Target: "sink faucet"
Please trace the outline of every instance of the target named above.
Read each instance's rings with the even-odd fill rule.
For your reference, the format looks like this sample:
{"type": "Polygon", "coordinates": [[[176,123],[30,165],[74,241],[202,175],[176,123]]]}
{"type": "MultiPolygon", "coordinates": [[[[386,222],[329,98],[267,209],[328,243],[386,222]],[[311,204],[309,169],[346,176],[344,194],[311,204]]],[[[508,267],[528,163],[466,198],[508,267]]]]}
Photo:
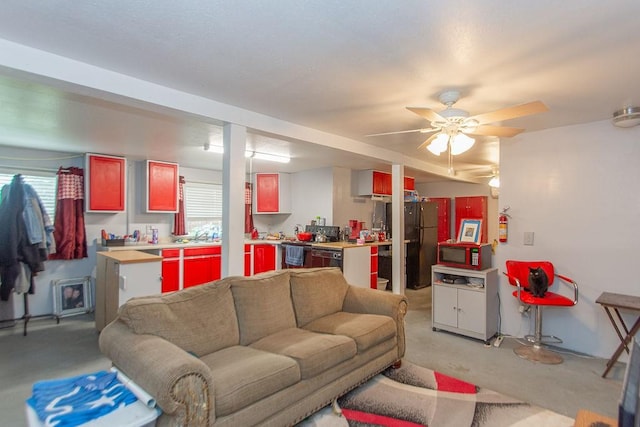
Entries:
{"type": "Polygon", "coordinates": [[[208,236],[208,234],[206,231],[202,231],[200,232],[196,232],[196,233],[193,240],[200,241],[207,240],[208,236]]]}

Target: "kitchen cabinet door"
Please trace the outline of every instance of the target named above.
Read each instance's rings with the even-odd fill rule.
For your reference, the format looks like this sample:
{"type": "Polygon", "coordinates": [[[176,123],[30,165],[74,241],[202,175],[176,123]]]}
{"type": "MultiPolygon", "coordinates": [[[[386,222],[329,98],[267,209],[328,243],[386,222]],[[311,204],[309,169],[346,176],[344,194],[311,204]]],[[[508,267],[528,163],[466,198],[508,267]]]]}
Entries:
{"type": "Polygon", "coordinates": [[[244,276],[251,276],[251,247],[252,245],[245,244],[244,247],[244,276]]]}
{"type": "Polygon", "coordinates": [[[183,278],[183,287],[186,288],[210,282],[220,278],[221,264],[221,247],[205,247],[203,248],[190,248],[184,249],[183,258],[183,265],[184,269],[183,278]]]}
{"type": "Polygon", "coordinates": [[[121,212],[125,211],[126,203],[126,158],[120,157],[92,154],[87,153],[85,161],[86,165],[85,178],[85,194],[86,212],[121,212]]]}
{"type": "Polygon", "coordinates": [[[438,242],[445,242],[451,238],[451,223],[450,219],[451,211],[451,198],[429,198],[429,202],[430,201],[437,203],[438,207],[438,242]]]}
{"type": "Polygon", "coordinates": [[[371,246],[370,253],[370,287],[373,289],[377,289],[378,269],[378,246],[371,246]]]}
{"type": "Polygon", "coordinates": [[[481,243],[488,243],[488,196],[469,196],[467,197],[455,197],[455,217],[456,225],[455,229],[456,235],[456,239],[459,232],[461,221],[464,219],[478,219],[482,220],[481,227],[481,243]]]}
{"type": "Polygon", "coordinates": [[[162,259],[162,293],[176,291],[180,289],[180,249],[164,249],[162,252],[163,261],[162,259]]]}
{"type": "Polygon", "coordinates": [[[404,190],[407,191],[415,191],[415,178],[411,177],[406,177],[405,175],[404,180],[404,190]]]}
{"type": "Polygon", "coordinates": [[[458,329],[458,314],[457,289],[452,287],[448,287],[437,285],[433,285],[432,291],[433,293],[432,300],[438,302],[432,305],[433,318],[437,323],[458,329]]]}
{"type": "Polygon", "coordinates": [[[290,178],[288,174],[280,173],[255,173],[254,178],[253,205],[253,213],[258,214],[271,214],[290,213],[291,209],[290,194],[290,178]]]}
{"type": "Polygon", "coordinates": [[[276,269],[276,246],[271,244],[259,244],[255,245],[252,245],[253,249],[253,275],[260,273],[268,271],[272,271],[276,269]]]}
{"type": "Polygon", "coordinates": [[[172,213],[178,212],[179,170],[178,164],[166,162],[148,160],[146,170],[146,212],[161,213],[163,212],[172,213]]]}

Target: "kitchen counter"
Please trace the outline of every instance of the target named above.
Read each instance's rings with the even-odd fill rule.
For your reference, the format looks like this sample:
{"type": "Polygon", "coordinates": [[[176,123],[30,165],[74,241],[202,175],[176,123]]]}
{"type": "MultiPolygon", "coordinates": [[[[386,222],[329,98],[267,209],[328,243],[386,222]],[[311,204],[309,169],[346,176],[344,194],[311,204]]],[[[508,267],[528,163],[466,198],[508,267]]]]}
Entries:
{"type": "MultiPolygon", "coordinates": [[[[127,244],[124,246],[99,246],[99,250],[106,251],[123,251],[127,250],[132,251],[140,251],[164,249],[170,249],[174,248],[177,249],[190,248],[203,247],[220,246],[222,242],[220,241],[215,242],[207,241],[194,241],[187,243],[164,243],[152,244],[144,242],[127,244]]],[[[279,245],[285,240],[257,240],[245,239],[244,244],[270,244],[279,245]]]]}
{"type": "MultiPolygon", "coordinates": [[[[134,251],[138,250],[142,251],[164,249],[176,249],[202,247],[220,246],[221,242],[194,241],[187,243],[160,243],[156,244],[144,243],[134,243],[123,246],[99,246],[100,250],[105,251],[134,251]]],[[[382,242],[380,241],[368,242],[363,244],[359,244],[352,242],[326,242],[322,243],[310,242],[303,242],[288,240],[279,240],[259,239],[257,240],[245,239],[243,243],[248,244],[257,245],[264,244],[280,245],[283,243],[310,243],[312,247],[316,248],[337,249],[343,249],[367,246],[390,246],[393,242],[390,240],[382,242]]]]}
{"type": "Polygon", "coordinates": [[[314,243],[311,246],[314,248],[339,249],[343,249],[360,247],[367,246],[388,246],[392,245],[392,240],[382,242],[380,241],[367,242],[363,244],[359,244],[351,242],[336,242],[314,243]]]}

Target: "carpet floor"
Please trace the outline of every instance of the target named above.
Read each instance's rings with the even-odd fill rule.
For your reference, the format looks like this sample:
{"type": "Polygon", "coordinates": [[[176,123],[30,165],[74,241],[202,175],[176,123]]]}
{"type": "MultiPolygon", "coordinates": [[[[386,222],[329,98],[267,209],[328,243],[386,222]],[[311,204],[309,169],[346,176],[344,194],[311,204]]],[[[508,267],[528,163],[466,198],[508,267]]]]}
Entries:
{"type": "Polygon", "coordinates": [[[509,426],[526,427],[530,426],[561,427],[574,425],[573,419],[509,397],[404,361],[402,367],[398,369],[390,368],[339,399],[338,403],[342,411],[342,416],[336,415],[330,407],[325,408],[298,425],[302,427],[349,427],[372,426],[406,427],[415,426],[444,427],[496,427],[509,426]]]}

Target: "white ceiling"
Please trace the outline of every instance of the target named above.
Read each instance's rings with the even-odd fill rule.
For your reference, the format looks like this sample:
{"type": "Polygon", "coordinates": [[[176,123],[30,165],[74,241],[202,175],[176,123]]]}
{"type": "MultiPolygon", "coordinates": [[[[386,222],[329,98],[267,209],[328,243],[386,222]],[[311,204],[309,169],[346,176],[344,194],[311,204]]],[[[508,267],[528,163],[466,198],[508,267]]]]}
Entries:
{"type": "MultiPolygon", "coordinates": [[[[426,137],[418,133],[373,137],[366,134],[427,127],[426,121],[405,109],[406,105],[439,109],[438,93],[450,88],[461,90],[462,98],[455,106],[476,114],[536,100],[544,102],[551,111],[503,123],[531,131],[609,119],[615,110],[640,103],[640,39],[637,35],[640,2],[633,0],[500,1],[352,0],[324,0],[232,1],[194,0],[98,1],[4,0],[0,17],[0,39],[37,49],[289,122],[391,150],[443,167],[447,160],[415,149],[426,137]]],[[[48,85],[0,64],[0,144],[74,152],[90,151],[180,162],[183,166],[219,168],[220,156],[202,152],[203,143],[221,132],[216,120],[205,121],[181,114],[146,110],[138,103],[119,103],[54,82],[48,85]]],[[[256,169],[271,168],[292,171],[329,165],[386,168],[385,162],[303,141],[280,139],[251,131],[248,145],[261,151],[288,152],[295,159],[287,166],[254,162],[256,169]]],[[[457,170],[486,175],[499,160],[497,138],[487,138],[453,161],[457,170]]],[[[431,179],[427,173],[408,171],[423,181],[431,179]]]]}

